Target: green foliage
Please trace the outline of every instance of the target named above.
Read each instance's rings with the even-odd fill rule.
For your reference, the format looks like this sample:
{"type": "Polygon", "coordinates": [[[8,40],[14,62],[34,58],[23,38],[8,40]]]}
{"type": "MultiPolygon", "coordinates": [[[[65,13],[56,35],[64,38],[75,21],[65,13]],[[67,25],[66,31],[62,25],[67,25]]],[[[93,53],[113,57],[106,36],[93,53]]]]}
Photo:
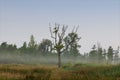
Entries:
{"type": "Polygon", "coordinates": [[[52,42],[48,39],[43,39],[39,46],[38,47],[38,51],[39,51],[44,55],[45,55],[51,52],[52,48],[52,42]]]}
{"type": "Polygon", "coordinates": [[[58,44],[54,46],[57,51],[57,49],[60,50],[65,47],[63,45],[63,44],[58,44]]]}
{"type": "Polygon", "coordinates": [[[37,44],[36,43],[33,35],[31,35],[30,40],[29,44],[28,42],[28,47],[29,51],[28,49],[29,53],[34,53],[35,52],[37,48],[37,44]]]}
{"type": "Polygon", "coordinates": [[[107,54],[105,49],[101,49],[103,48],[99,45],[98,46],[94,45],[93,46],[93,47],[91,51],[90,51],[88,55],[90,56],[88,57],[91,62],[95,62],[102,63],[106,61],[106,59],[107,55],[106,57],[107,54]]]}
{"type": "Polygon", "coordinates": [[[14,44],[15,45],[11,44],[7,44],[7,42],[3,42],[2,44],[1,42],[0,48],[0,52],[12,52],[12,53],[16,52],[17,48],[18,47],[14,44]]]}
{"type": "Polygon", "coordinates": [[[113,48],[110,46],[108,49],[107,58],[108,56],[108,61],[111,62],[113,61],[113,56],[114,52],[113,54],[113,48]]]}
{"type": "Polygon", "coordinates": [[[27,52],[28,47],[27,49],[27,44],[28,43],[24,42],[22,47],[19,48],[20,52],[23,53],[27,53],[28,51],[27,52]]]}
{"type": "Polygon", "coordinates": [[[89,57],[92,62],[97,60],[97,55],[98,55],[96,50],[92,50],[91,52],[90,50],[89,57]]]}
{"type": "MultiPolygon", "coordinates": [[[[22,46],[19,48],[14,44],[7,44],[7,42],[4,42],[0,44],[0,62],[3,63],[25,63],[30,61],[32,62],[39,61],[38,59],[42,57],[42,59],[45,58],[47,58],[47,56],[56,56],[57,51],[61,53],[60,54],[62,53],[62,56],[66,57],[66,59],[71,58],[74,60],[76,60],[77,59],[80,63],[81,59],[84,63],[85,62],[100,63],[111,64],[111,63],[118,64],[120,59],[119,56],[119,48],[116,50],[113,49],[111,45],[108,49],[109,50],[103,49],[99,44],[98,46],[94,45],[91,51],[88,53],[84,55],[80,54],[79,49],[81,47],[78,43],[79,39],[78,34],[77,34],[73,32],[68,34],[66,37],[62,36],[60,37],[59,28],[57,28],[59,34],[58,33],[57,38],[58,38],[58,34],[60,39],[55,39],[58,40],[56,44],[52,42],[52,41],[48,39],[44,39],[38,44],[37,44],[33,35],[30,36],[30,40],[27,45],[27,42],[24,42],[22,46]],[[26,62],[24,61],[26,58],[26,62]],[[26,54],[27,56],[27,57],[25,56],[26,54]],[[78,57],[79,59],[76,58],[78,57]],[[35,58],[37,59],[32,59],[35,58]],[[28,56],[29,54],[29,58],[28,56]],[[62,38],[64,39],[61,39],[62,38]]],[[[51,63],[55,63],[54,61],[51,63]]],[[[40,63],[42,62],[41,60],[40,63]]],[[[61,35],[63,35],[62,33],[61,35]]],[[[64,30],[63,31],[64,33],[64,30]]],[[[63,62],[64,64],[64,61],[63,62]]]]}
{"type": "Polygon", "coordinates": [[[81,47],[78,43],[78,41],[81,39],[77,36],[79,35],[73,32],[69,33],[64,39],[65,47],[67,47],[68,45],[69,44],[71,45],[69,45],[69,46],[65,52],[65,55],[70,55],[75,57],[79,55],[80,55],[79,50],[77,50],[81,47]],[[71,44],[70,43],[71,41],[72,43],[71,44]]]}
{"type": "Polygon", "coordinates": [[[36,46],[35,39],[34,41],[34,37],[35,36],[31,35],[29,44],[28,45],[29,48],[35,48],[36,46]]]}
{"type": "Polygon", "coordinates": [[[57,52],[58,56],[58,67],[61,67],[61,55],[63,52],[66,53],[68,52],[69,48],[69,46],[75,44],[75,46],[72,46],[75,48],[71,51],[73,51],[74,49],[75,53],[71,52],[76,56],[76,54],[79,54],[78,52],[80,51],[76,49],[78,48],[76,47],[78,47],[76,42],[78,41],[76,40],[79,40],[77,33],[76,33],[78,28],[77,27],[75,32],[73,28],[73,31],[72,32],[68,34],[69,35],[65,37],[65,33],[67,29],[68,26],[64,26],[64,24],[61,31],[61,33],[59,29],[60,25],[59,24],[55,24],[55,28],[54,26],[53,31],[52,31],[50,26],[51,38],[53,38],[53,47],[56,52],[57,52]],[[65,52],[66,50],[67,52],[65,52]]]}
{"type": "Polygon", "coordinates": [[[67,70],[72,69],[70,68],[74,65],[70,62],[69,62],[65,64],[61,67],[67,70]]]}

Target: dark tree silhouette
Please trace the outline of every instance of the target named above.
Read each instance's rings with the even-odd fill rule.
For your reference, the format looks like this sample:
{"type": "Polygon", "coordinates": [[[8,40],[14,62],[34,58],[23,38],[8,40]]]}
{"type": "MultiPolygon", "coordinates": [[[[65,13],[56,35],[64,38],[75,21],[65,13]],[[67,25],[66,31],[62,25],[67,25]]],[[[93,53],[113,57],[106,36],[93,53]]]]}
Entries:
{"type": "Polygon", "coordinates": [[[62,28],[61,33],[60,30],[60,25],[59,24],[55,24],[55,26],[52,31],[51,26],[50,28],[51,38],[53,38],[54,39],[53,44],[53,50],[55,50],[57,52],[58,56],[58,66],[60,69],[61,65],[61,54],[68,49],[69,45],[73,43],[74,43],[74,42],[77,38],[76,37],[78,36],[76,36],[78,28],[78,26],[74,32],[74,30],[71,32],[75,34],[71,36],[73,36],[73,37],[67,44],[66,46],[64,43],[65,33],[68,27],[68,26],[63,25],[62,28]]]}
{"type": "Polygon", "coordinates": [[[109,46],[107,54],[108,60],[110,63],[113,61],[113,57],[114,53],[113,52],[113,48],[110,46],[109,46]]]}
{"type": "Polygon", "coordinates": [[[52,49],[51,45],[52,47],[52,42],[48,39],[43,39],[39,46],[38,45],[38,50],[44,55],[51,52],[51,47],[52,49]]]}

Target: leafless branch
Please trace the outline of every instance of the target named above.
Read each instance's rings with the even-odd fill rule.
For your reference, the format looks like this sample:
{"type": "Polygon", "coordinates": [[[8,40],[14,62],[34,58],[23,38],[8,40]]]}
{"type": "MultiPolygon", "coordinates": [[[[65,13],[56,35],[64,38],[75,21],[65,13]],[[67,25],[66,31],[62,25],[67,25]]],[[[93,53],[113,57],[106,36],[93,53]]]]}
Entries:
{"type": "Polygon", "coordinates": [[[73,33],[75,29],[75,25],[72,30],[73,33]]]}
{"type": "Polygon", "coordinates": [[[61,37],[63,41],[63,38],[68,27],[68,26],[63,25],[62,30],[61,37]]]}
{"type": "Polygon", "coordinates": [[[77,31],[79,27],[79,24],[76,29],[75,33],[77,33],[77,31]]]}
{"type": "Polygon", "coordinates": [[[55,37],[53,35],[53,31],[52,33],[51,27],[49,27],[51,35],[51,38],[55,39],[55,37]]]}

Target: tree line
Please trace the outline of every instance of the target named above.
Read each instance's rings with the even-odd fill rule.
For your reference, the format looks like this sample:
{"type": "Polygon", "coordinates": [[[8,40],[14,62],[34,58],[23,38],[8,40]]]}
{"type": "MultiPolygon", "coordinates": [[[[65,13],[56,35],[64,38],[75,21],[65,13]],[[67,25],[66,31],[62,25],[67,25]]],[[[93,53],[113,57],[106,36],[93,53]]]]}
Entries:
{"type": "MultiPolygon", "coordinates": [[[[18,48],[16,44],[9,44],[6,42],[2,42],[0,45],[0,53],[5,53],[6,52],[11,53],[15,53],[18,54],[16,53],[27,54],[39,54],[43,55],[52,54],[56,54],[56,52],[51,49],[53,49],[52,45],[53,47],[52,41],[49,39],[43,39],[38,45],[37,42],[36,43],[35,39],[33,35],[30,36],[30,41],[28,43],[26,42],[23,43],[21,47],[18,48]]],[[[67,55],[76,56],[80,55],[79,51],[77,46],[79,46],[75,41],[73,45],[72,43],[64,54],[67,55]],[[76,53],[72,53],[72,51],[73,48],[76,53]],[[70,52],[71,52],[71,53],[67,53],[70,52]]],[[[65,40],[68,38],[66,37],[64,40],[65,40]]],[[[67,42],[66,43],[67,45],[67,42]]]]}
{"type": "MultiPolygon", "coordinates": [[[[38,54],[43,55],[52,54],[56,54],[56,52],[52,51],[52,41],[48,39],[44,39],[40,42],[42,43],[37,44],[34,39],[34,36],[32,35],[31,34],[30,41],[27,45],[27,42],[24,42],[22,46],[19,48],[18,49],[16,44],[7,44],[7,42],[2,42],[0,45],[0,51],[1,55],[3,52],[4,54],[7,53],[7,52],[12,54],[13,53],[30,54],[38,54]]],[[[79,56],[83,56],[84,58],[91,59],[91,61],[95,61],[97,60],[98,62],[102,60],[109,60],[111,62],[114,60],[112,59],[116,60],[119,59],[119,46],[118,49],[114,50],[111,45],[110,47],[109,45],[109,48],[107,49],[102,49],[102,47],[98,45],[96,46],[97,45],[92,45],[94,46],[90,49],[92,50],[87,53],[82,54],[79,52],[80,44],[79,46],[76,42],[75,44],[71,45],[73,44],[69,45],[72,46],[64,52],[63,55],[66,56],[72,56],[76,57],[79,56]]]]}
{"type": "MultiPolygon", "coordinates": [[[[87,53],[82,54],[79,52],[79,48],[82,47],[76,42],[73,43],[75,44],[71,44],[67,50],[63,53],[61,54],[64,56],[69,57],[73,57],[75,58],[80,56],[86,60],[86,61],[97,62],[103,62],[110,63],[114,62],[118,63],[119,59],[120,59],[119,56],[119,46],[116,50],[111,47],[113,46],[109,46],[109,48],[108,49],[104,49],[99,45],[92,45],[94,46],[90,49],[92,50],[87,53]]],[[[17,54],[18,53],[23,54],[27,54],[31,55],[38,54],[46,56],[49,55],[56,55],[56,52],[52,50],[52,41],[48,39],[43,39],[38,45],[37,42],[35,40],[34,36],[32,35],[31,35],[29,43],[27,45],[27,42],[24,42],[22,46],[18,48],[16,44],[9,44],[6,42],[2,42],[0,45],[0,54],[5,53],[3,54],[8,53],[14,54],[13,53],[17,54]]],[[[66,42],[66,37],[67,38],[66,36],[65,40],[66,42]]],[[[73,34],[68,34],[71,35],[73,34]]],[[[66,44],[68,43],[64,43],[66,44]]]]}
{"type": "Polygon", "coordinates": [[[73,28],[73,30],[65,36],[65,33],[68,27],[69,26],[63,26],[60,33],[60,26],[59,24],[55,24],[55,26],[52,30],[50,26],[50,29],[51,37],[53,40],[48,39],[44,39],[39,43],[38,44],[35,40],[35,38],[32,34],[30,37],[30,39],[28,43],[26,42],[23,43],[21,47],[18,48],[16,44],[9,44],[6,42],[2,42],[0,45],[0,54],[5,53],[3,54],[7,53],[14,54],[12,53],[18,54],[16,53],[23,54],[33,55],[38,54],[43,56],[54,55],[58,55],[58,67],[61,67],[61,55],[66,57],[70,57],[77,58],[75,57],[79,58],[78,57],[83,59],[84,61],[95,62],[102,63],[100,62],[109,63],[118,63],[119,59],[119,47],[115,51],[110,45],[108,49],[104,49],[99,45],[101,44],[93,45],[93,46],[90,52],[82,54],[79,51],[79,50],[81,46],[79,43],[78,43],[81,38],[77,33],[78,27],[77,28],[73,28]]]}
{"type": "Polygon", "coordinates": [[[119,54],[119,46],[117,49],[113,49],[112,46],[108,46],[110,47],[108,49],[104,49],[99,45],[101,44],[96,44],[98,45],[93,45],[92,50],[88,53],[84,53],[84,58],[85,56],[86,60],[89,60],[91,62],[104,63],[111,63],[118,64],[120,59],[119,54]]]}

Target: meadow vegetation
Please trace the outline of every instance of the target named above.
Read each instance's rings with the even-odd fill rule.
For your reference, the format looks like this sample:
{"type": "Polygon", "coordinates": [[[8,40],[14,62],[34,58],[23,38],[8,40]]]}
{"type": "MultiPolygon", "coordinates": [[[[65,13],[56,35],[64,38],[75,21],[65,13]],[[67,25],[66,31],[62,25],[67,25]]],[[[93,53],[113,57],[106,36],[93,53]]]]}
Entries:
{"type": "Polygon", "coordinates": [[[50,29],[52,40],[46,39],[44,39],[39,43],[36,42],[34,37],[35,36],[31,35],[30,40],[27,44],[27,42],[24,42],[22,46],[18,48],[16,44],[9,44],[6,42],[1,43],[0,46],[0,80],[120,80],[120,67],[119,63],[120,63],[119,51],[120,47],[116,48],[118,49],[113,49],[110,45],[108,49],[101,48],[103,47],[98,43],[97,45],[93,45],[92,50],[89,52],[82,54],[79,52],[79,48],[82,46],[77,42],[82,38],[77,34],[77,30],[78,28],[72,30],[72,32],[65,35],[65,34],[67,27],[63,26],[62,30],[63,31],[59,32],[59,25],[55,25],[55,28],[54,26],[53,31],[50,29]]]}
{"type": "Polygon", "coordinates": [[[77,63],[79,64],[75,64],[67,63],[69,64],[65,64],[61,67],[63,68],[59,68],[55,65],[28,65],[16,64],[18,65],[14,64],[0,64],[0,80],[119,80],[120,78],[120,65],[99,65],[95,64],[95,65],[89,63],[87,64],[77,63]]]}

